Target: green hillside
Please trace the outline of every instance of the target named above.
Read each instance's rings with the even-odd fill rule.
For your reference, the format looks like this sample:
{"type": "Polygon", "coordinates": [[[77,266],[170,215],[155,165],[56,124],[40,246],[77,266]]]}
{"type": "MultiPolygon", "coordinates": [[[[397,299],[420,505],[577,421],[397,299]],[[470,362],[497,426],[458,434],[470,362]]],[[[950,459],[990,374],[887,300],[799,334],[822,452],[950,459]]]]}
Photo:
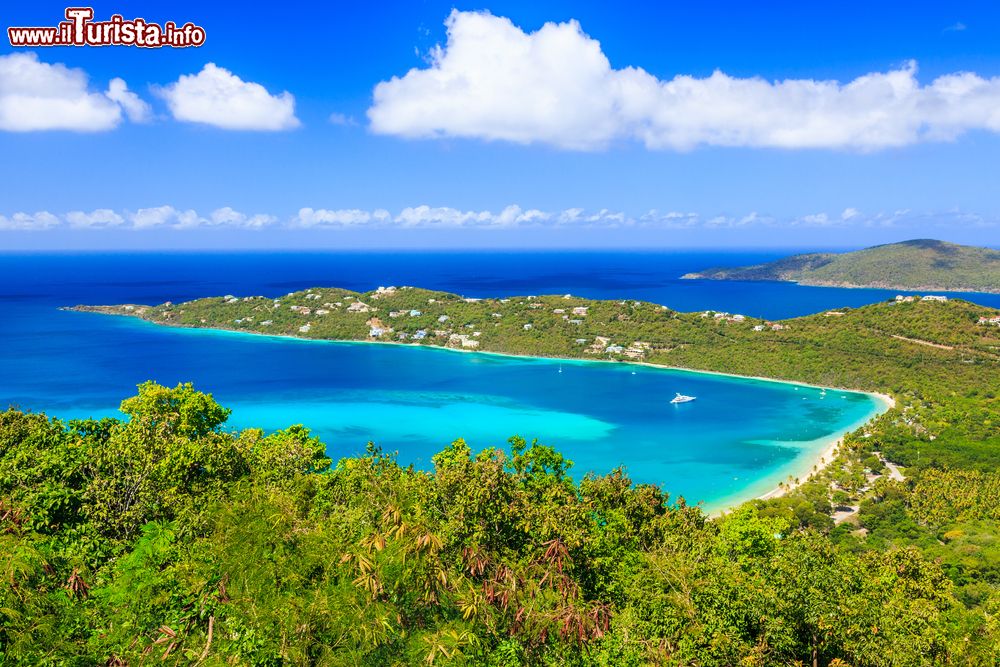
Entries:
{"type": "Polygon", "coordinates": [[[633,360],[891,393],[896,406],[846,437],[834,460],[780,497],[751,501],[716,519],[657,487],[633,484],[624,470],[573,481],[569,461],[552,448],[516,438],[475,455],[464,442],[443,443],[431,470],[416,470],[372,445],[366,455],[330,461],[326,446],[300,424],[272,433],[226,426],[229,410],[188,384],[170,388],[148,383],[121,404],[122,419],[63,421],[12,409],[0,414],[0,563],[6,564],[0,589],[0,664],[407,665],[634,667],[641,665],[878,667],[1000,664],[1000,473],[997,469],[1000,411],[995,379],[1000,365],[1000,312],[961,300],[886,302],[774,322],[716,312],[680,313],[655,304],[548,296],[479,299],[401,286],[364,293],[321,287],[273,298],[225,296],[174,304],[82,307],[76,310],[135,317],[159,324],[327,339],[376,340],[547,356],[633,360]]]}
{"type": "Polygon", "coordinates": [[[816,253],[796,255],[765,264],[732,268],[716,267],[682,276],[689,279],[793,281],[808,285],[888,288],[895,289],[1000,292],[1000,251],[979,247],[959,245],[936,240],[921,239],[883,245],[847,253],[816,253]]]}

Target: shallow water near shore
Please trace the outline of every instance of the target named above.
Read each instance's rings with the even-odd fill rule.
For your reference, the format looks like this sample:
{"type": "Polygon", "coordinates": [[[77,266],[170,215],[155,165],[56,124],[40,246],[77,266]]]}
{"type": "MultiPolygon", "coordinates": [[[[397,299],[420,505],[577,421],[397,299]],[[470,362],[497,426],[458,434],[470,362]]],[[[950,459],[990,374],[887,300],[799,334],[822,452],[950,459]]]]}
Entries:
{"type": "MultiPolygon", "coordinates": [[[[504,445],[513,434],[551,444],[575,462],[573,474],[604,473],[624,464],[635,481],[658,484],[672,494],[716,510],[737,500],[762,494],[788,477],[805,474],[833,439],[858,426],[882,408],[877,398],[868,395],[755,380],[621,364],[522,358],[385,345],[313,342],[197,330],[170,329],[131,319],[57,310],[58,306],[80,303],[161,302],[224,293],[273,295],[308,286],[345,284],[334,275],[313,275],[289,260],[284,271],[237,277],[223,270],[233,258],[187,256],[170,274],[170,256],[147,262],[144,274],[131,255],[96,266],[91,258],[0,258],[6,288],[0,298],[7,324],[0,330],[0,401],[66,418],[117,414],[117,404],[148,378],[168,385],[190,380],[233,410],[230,426],[275,429],[302,422],[324,439],[333,458],[361,453],[370,439],[403,462],[429,469],[432,455],[460,436],[475,449],[504,445]],[[675,391],[699,397],[693,403],[670,405],[675,391]],[[192,280],[191,264],[201,273],[192,280]],[[275,282],[289,283],[276,292],[275,282]]],[[[496,295],[524,293],[523,285],[490,288],[496,295]]],[[[423,282],[446,289],[441,271],[423,282]]],[[[414,274],[431,271],[434,263],[424,259],[414,274]]],[[[391,282],[421,284],[419,274],[391,282]]],[[[532,293],[573,291],[581,294],[586,289],[543,289],[532,293]]],[[[713,291],[698,309],[721,297],[713,291]]]]}
{"type": "Polygon", "coordinates": [[[465,438],[474,449],[504,445],[513,434],[554,446],[575,463],[573,474],[604,473],[622,464],[636,482],[659,484],[671,493],[714,509],[760,494],[787,478],[807,471],[833,437],[861,424],[879,409],[878,401],[870,395],[756,380],[622,364],[523,358],[387,345],[318,342],[189,329],[171,329],[132,319],[81,313],[65,313],[67,325],[88,339],[87,351],[55,381],[32,382],[36,391],[17,402],[67,418],[115,415],[117,402],[147,377],[169,385],[191,379],[232,409],[231,428],[256,427],[272,430],[303,422],[325,441],[333,458],[362,453],[370,439],[404,463],[429,470],[432,456],[457,437],[465,438]],[[668,400],[678,391],[699,397],[694,402],[673,406],[668,400]]]}

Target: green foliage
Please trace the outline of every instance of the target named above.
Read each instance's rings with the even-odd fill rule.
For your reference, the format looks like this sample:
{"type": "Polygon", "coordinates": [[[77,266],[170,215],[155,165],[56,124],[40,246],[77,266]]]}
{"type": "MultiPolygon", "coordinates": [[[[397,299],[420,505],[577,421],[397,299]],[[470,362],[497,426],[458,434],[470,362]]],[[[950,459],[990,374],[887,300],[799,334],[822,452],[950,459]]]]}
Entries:
{"type": "Polygon", "coordinates": [[[279,430],[265,437],[260,430],[247,430],[241,436],[241,445],[246,447],[246,459],[252,475],[258,479],[272,481],[292,479],[301,474],[325,472],[330,466],[332,461],[326,455],[325,445],[316,437],[311,436],[309,429],[301,425],[295,425],[283,430],[279,430]]]}
{"type": "Polygon", "coordinates": [[[777,549],[779,543],[788,529],[788,523],[780,518],[762,516],[754,507],[747,505],[741,507],[720,521],[719,545],[720,555],[739,563],[758,560],[771,557],[777,549]]]}
{"type": "Polygon", "coordinates": [[[190,508],[192,499],[221,493],[221,484],[244,475],[247,463],[229,436],[217,430],[229,413],[206,394],[194,391],[189,383],[170,389],[149,383],[139,386],[140,395],[123,401],[121,410],[130,417],[129,422],[98,430],[82,439],[87,452],[83,466],[87,483],[83,490],[85,500],[84,513],[91,523],[113,539],[132,538],[146,522],[172,519],[190,508]]]}
{"type": "Polygon", "coordinates": [[[1000,292],[1000,252],[987,248],[960,245],[928,239],[920,239],[884,245],[846,253],[817,253],[792,256],[765,264],[746,267],[708,269],[688,277],[730,280],[789,280],[808,284],[861,286],[919,290],[958,290],[1000,292]]]}
{"type": "Polygon", "coordinates": [[[139,661],[151,656],[243,664],[702,665],[1000,665],[1000,539],[996,458],[1000,419],[1000,329],[977,322],[996,312],[962,301],[885,303],[772,323],[679,313],[655,304],[555,296],[473,300],[415,288],[367,292],[320,288],[280,297],[212,298],[174,305],[97,308],[165,324],[306,337],[457,347],[477,343],[480,351],[620,361],[625,357],[595,344],[599,337],[630,348],[633,358],[668,365],[882,392],[893,395],[896,406],[847,438],[835,462],[780,498],[751,502],[717,521],[654,487],[634,485],[623,470],[572,482],[571,463],[550,447],[513,438],[506,447],[475,453],[461,440],[434,456],[432,474],[401,467],[377,448],[331,467],[323,445],[300,425],[268,435],[254,428],[237,434],[222,431],[228,412],[187,384],[171,389],[148,384],[122,406],[131,419],[62,423],[12,411],[0,415],[0,539],[10,584],[1,601],[0,650],[9,663],[139,661]],[[861,507],[837,526],[833,504],[861,507]],[[130,589],[142,590],[141,599],[125,600],[130,589]]]}
{"type": "Polygon", "coordinates": [[[140,385],[138,395],[122,401],[120,410],[134,421],[140,422],[148,429],[155,430],[158,435],[194,438],[203,436],[213,431],[227,420],[231,411],[217,404],[210,394],[195,391],[190,383],[180,384],[172,390],[149,381],[140,385]]]}
{"type": "Polygon", "coordinates": [[[969,470],[952,470],[928,469],[922,473],[913,486],[910,496],[910,509],[916,519],[924,523],[936,526],[979,519],[1000,522],[1000,472],[986,473],[969,470]]]}
{"type": "MultiPolygon", "coordinates": [[[[474,453],[459,440],[435,456],[432,474],[401,467],[377,448],[331,467],[322,444],[299,425],[266,436],[254,429],[235,434],[220,429],[227,411],[186,384],[173,389],[147,384],[122,404],[130,419],[71,423],[13,411],[0,414],[0,662],[7,664],[322,664],[326,665],[453,664],[488,666],[539,665],[876,665],[993,664],[1000,644],[996,597],[987,582],[995,556],[987,527],[968,524],[940,535],[943,541],[965,544],[965,560],[928,558],[916,549],[890,546],[870,551],[841,547],[814,527],[824,513],[818,498],[747,504],[717,521],[654,487],[633,484],[622,470],[573,482],[568,461],[550,447],[513,437],[508,448],[474,453]]],[[[906,485],[887,484],[877,505],[908,515],[906,485]]],[[[949,484],[929,474],[918,483],[934,489],[949,484]]]]}

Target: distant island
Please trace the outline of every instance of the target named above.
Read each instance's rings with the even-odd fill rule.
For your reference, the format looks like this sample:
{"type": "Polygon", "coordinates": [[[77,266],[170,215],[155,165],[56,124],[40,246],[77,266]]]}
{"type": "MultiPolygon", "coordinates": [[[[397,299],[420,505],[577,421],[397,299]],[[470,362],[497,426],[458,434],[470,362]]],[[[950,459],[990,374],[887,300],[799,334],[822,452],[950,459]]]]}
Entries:
{"type": "Polygon", "coordinates": [[[932,239],[917,239],[843,253],[812,253],[795,255],[764,264],[732,268],[716,267],[683,275],[683,279],[735,280],[745,281],[786,281],[815,286],[880,288],[906,290],[1000,292],[1000,251],[980,247],[960,245],[932,239]]]}

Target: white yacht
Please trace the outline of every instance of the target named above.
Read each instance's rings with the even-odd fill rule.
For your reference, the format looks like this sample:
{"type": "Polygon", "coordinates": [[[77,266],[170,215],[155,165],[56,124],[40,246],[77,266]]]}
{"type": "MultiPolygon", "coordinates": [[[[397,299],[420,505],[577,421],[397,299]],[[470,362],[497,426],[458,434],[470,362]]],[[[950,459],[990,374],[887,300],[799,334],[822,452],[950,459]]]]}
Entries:
{"type": "Polygon", "coordinates": [[[680,393],[676,393],[676,396],[669,403],[675,404],[684,403],[696,400],[696,397],[684,395],[680,393]]]}

